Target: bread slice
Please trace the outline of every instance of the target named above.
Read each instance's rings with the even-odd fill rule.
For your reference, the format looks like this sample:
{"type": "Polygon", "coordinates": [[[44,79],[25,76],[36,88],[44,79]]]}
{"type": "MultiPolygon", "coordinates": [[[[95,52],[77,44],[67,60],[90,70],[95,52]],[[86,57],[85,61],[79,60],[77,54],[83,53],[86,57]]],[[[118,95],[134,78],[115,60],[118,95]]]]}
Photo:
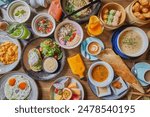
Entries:
{"type": "Polygon", "coordinates": [[[131,72],[129,68],[127,66],[123,61],[120,56],[116,55],[112,49],[106,49],[102,51],[98,57],[99,59],[106,62],[110,64],[114,70],[115,74],[123,78],[123,80],[124,80],[129,83],[132,87],[139,91],[139,92],[144,93],[144,92],[143,88],[135,77],[131,72]]]}

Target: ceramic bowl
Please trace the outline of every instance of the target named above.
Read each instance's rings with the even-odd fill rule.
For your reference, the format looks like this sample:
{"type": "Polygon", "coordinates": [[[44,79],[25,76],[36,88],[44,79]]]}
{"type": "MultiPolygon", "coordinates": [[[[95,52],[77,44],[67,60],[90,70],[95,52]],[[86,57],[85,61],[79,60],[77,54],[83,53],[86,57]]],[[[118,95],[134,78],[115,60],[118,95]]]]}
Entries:
{"type": "Polygon", "coordinates": [[[38,36],[43,37],[47,37],[51,35],[54,31],[56,26],[56,23],[53,17],[50,15],[46,13],[40,13],[34,17],[32,21],[32,29],[34,33],[38,36]],[[41,20],[42,19],[44,18],[47,18],[49,20],[53,23],[53,27],[51,31],[52,32],[47,33],[49,34],[40,33],[37,29],[37,21],[41,20]]]}
{"type": "Polygon", "coordinates": [[[84,34],[83,35],[83,30],[81,26],[77,23],[73,21],[69,20],[64,20],[66,21],[61,22],[56,28],[54,35],[56,42],[63,48],[67,49],[71,49],[75,48],[82,42],[84,34]],[[61,43],[58,39],[58,33],[61,27],[62,27],[67,24],[68,24],[68,23],[73,25],[74,28],[75,26],[76,32],[80,37],[80,40],[74,44],[72,45],[74,46],[68,46],[61,43]]]}
{"type": "Polygon", "coordinates": [[[148,48],[149,44],[149,41],[147,36],[145,32],[141,29],[137,27],[129,27],[125,29],[118,35],[117,44],[117,46],[120,52],[130,57],[134,57],[132,58],[140,56],[145,53],[145,52],[148,48]],[[120,37],[124,32],[129,31],[131,30],[134,30],[135,31],[141,36],[142,40],[142,46],[139,52],[135,53],[131,55],[128,55],[123,52],[120,48],[119,42],[120,38],[120,37]]]}
{"type": "MultiPolygon", "coordinates": [[[[75,18],[71,16],[71,17],[68,18],[71,20],[73,20],[79,23],[83,23],[88,21],[91,15],[93,15],[97,14],[101,6],[101,0],[99,0],[99,2],[93,5],[92,10],[90,14],[79,18],[75,18]]],[[[68,15],[68,12],[66,10],[66,2],[69,0],[61,0],[61,6],[63,11],[65,15],[68,15]]],[[[91,1],[93,0],[89,0],[91,1]]]]}
{"type": "Polygon", "coordinates": [[[109,85],[110,85],[113,80],[114,76],[114,72],[112,67],[107,63],[102,61],[98,62],[97,62],[91,65],[88,71],[88,77],[91,83],[96,86],[99,87],[105,87],[109,85]],[[106,67],[109,73],[108,72],[108,77],[105,81],[101,82],[99,82],[95,81],[92,77],[92,73],[93,69],[94,68],[98,65],[102,65],[106,67]]]}
{"type": "Polygon", "coordinates": [[[9,18],[12,22],[17,22],[14,17],[13,14],[14,11],[16,7],[21,6],[25,6],[28,12],[28,16],[26,17],[27,18],[21,21],[19,21],[19,23],[23,23],[27,21],[30,17],[31,13],[31,10],[29,6],[26,2],[22,1],[20,1],[16,0],[16,1],[11,2],[8,7],[7,10],[7,14],[9,18]]]}

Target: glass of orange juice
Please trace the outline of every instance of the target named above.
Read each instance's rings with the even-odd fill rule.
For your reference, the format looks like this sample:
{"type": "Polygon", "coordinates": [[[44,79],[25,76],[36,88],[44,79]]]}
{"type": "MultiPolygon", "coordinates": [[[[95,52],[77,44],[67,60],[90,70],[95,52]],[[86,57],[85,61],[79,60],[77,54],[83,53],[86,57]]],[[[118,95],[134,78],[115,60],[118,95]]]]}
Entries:
{"type": "Polygon", "coordinates": [[[104,30],[104,26],[102,24],[100,20],[97,16],[93,15],[92,17],[91,15],[89,22],[87,26],[87,32],[89,36],[97,36],[101,34],[102,34],[103,30],[104,30]]]}

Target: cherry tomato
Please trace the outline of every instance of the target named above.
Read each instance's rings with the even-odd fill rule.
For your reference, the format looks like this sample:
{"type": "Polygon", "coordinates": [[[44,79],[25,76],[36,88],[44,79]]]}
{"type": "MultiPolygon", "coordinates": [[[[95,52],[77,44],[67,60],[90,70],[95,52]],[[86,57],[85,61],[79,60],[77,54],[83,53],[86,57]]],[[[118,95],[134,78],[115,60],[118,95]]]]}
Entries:
{"type": "Polygon", "coordinates": [[[59,90],[56,88],[55,88],[54,92],[57,94],[59,90]]]}

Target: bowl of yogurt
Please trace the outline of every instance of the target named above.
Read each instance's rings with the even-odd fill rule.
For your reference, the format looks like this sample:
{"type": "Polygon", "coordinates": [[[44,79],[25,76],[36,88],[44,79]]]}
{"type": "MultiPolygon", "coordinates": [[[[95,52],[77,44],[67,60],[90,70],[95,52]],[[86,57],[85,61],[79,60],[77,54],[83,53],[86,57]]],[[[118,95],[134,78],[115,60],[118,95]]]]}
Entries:
{"type": "Polygon", "coordinates": [[[15,1],[12,1],[14,2],[10,3],[7,9],[7,14],[9,18],[12,22],[24,23],[29,19],[31,14],[31,10],[29,6],[26,2],[22,1],[17,1],[19,0],[15,1]]]}

